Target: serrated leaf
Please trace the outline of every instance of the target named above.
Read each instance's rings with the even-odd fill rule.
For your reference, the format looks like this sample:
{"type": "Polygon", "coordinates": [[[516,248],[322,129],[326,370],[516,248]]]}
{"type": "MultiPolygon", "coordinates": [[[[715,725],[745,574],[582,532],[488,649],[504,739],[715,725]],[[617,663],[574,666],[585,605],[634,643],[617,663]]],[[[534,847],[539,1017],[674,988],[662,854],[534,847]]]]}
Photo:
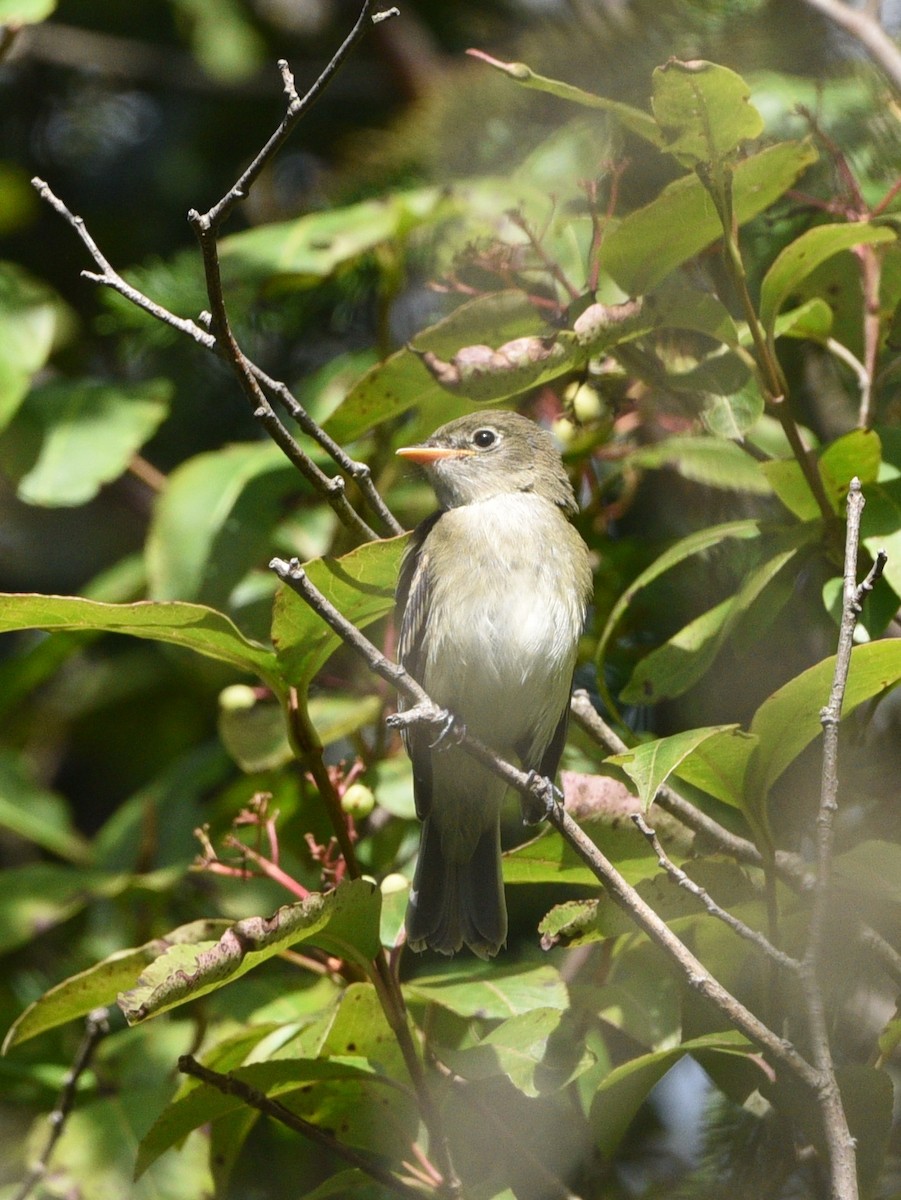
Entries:
{"type": "Polygon", "coordinates": [[[684,759],[702,743],[715,735],[737,729],[737,725],[720,725],[691,730],[643,744],[625,753],[609,757],[606,761],[623,769],[633,781],[638,791],[638,795],[645,809],[650,806],[660,788],[677,769],[684,759]]]}
{"type": "Polygon", "coordinates": [[[95,1008],[112,1005],[119,993],[135,983],[142,969],[157,959],[169,946],[185,942],[190,943],[217,937],[231,924],[223,919],[198,920],[180,927],[163,938],[155,939],[139,947],[119,951],[51,988],[25,1010],[10,1027],[3,1044],[3,1053],[7,1053],[12,1047],[50,1029],[86,1015],[95,1008]]]}
{"type": "Polygon", "coordinates": [[[269,918],[250,917],[236,923],[216,943],[173,946],[143,972],[136,986],[119,995],[118,1003],[130,1025],[137,1023],[225,986],[270,958],[299,943],[309,943],[366,968],[378,950],[378,888],[365,880],[344,881],[333,893],[314,894],[298,904],[284,906],[269,918]]]}
{"type": "Polygon", "coordinates": [[[757,737],[738,729],[731,729],[707,739],[688,754],[679,765],[676,773],[678,777],[708,793],[723,802],[739,809],[743,806],[745,777],[751,756],[757,744],[757,737]]]}
{"type": "MultiPolygon", "coordinates": [[[[392,610],[400,559],[408,541],[408,534],[394,538],[368,543],[337,559],[318,559],[303,565],[310,580],[339,611],[361,629],[392,610]]],[[[289,683],[304,694],[315,675],[340,644],[340,639],[316,612],[284,584],[276,594],[273,616],[272,635],[281,669],[289,683]]]]}
{"type": "Polygon", "coordinates": [[[131,604],[110,604],[74,597],[31,594],[0,594],[0,632],[24,629],[63,630],[86,630],[121,633],[180,646],[225,663],[240,671],[258,676],[280,695],[284,687],[274,653],[243,636],[234,624],[223,614],[201,605],[183,603],[142,601],[131,604]]]}
{"type": "Polygon", "coordinates": [[[887,226],[854,222],[850,223],[821,225],[806,231],[781,251],[767,272],[761,285],[760,320],[769,337],[773,336],[776,316],[791,293],[817,267],[835,254],[857,245],[871,245],[895,241],[897,235],[887,226]]]}
{"type": "Polygon", "coordinates": [[[15,424],[27,426],[41,441],[36,461],[19,480],[17,494],[26,503],[48,506],[76,506],[90,501],[104,485],[121,476],[141,446],[152,436],[167,414],[173,387],[169,380],[110,384],[95,380],[55,380],[31,391],[21,407],[15,424]]]}
{"type": "Polygon", "coordinates": [[[727,68],[704,61],[682,62],[673,59],[653,72],[652,109],[663,135],[662,148],[673,155],[684,165],[691,166],[698,162],[717,163],[737,149],[744,140],[758,137],[763,129],[763,118],[750,102],[750,88],[740,76],[727,68]]]}
{"type": "MultiPolygon", "coordinates": [[[[650,291],[679,266],[694,257],[722,235],[722,226],[710,196],[697,176],[689,175],[672,182],[650,203],[630,214],[606,236],[600,254],[600,264],[627,294],[635,296],[650,291]]],[[[739,225],[747,222],[779,198],[817,158],[816,152],[807,142],[783,142],[740,161],[734,169],[733,188],[734,211],[739,225]]]]}

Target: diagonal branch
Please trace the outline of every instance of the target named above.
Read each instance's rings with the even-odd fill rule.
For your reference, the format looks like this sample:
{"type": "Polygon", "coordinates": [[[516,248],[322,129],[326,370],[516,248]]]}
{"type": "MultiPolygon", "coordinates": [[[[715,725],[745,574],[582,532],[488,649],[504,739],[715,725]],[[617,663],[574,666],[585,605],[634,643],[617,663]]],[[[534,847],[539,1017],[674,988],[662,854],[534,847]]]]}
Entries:
{"type": "MultiPolygon", "coordinates": [[[[820,1073],[787,1043],[725,989],[638,894],[557,801],[552,781],[516,768],[458,725],[454,726],[455,742],[521,794],[544,803],[547,819],[605,887],[612,899],[678,967],[685,982],[719,1009],[729,1022],[791,1073],[804,1086],[815,1091],[820,1083],[820,1073]]],[[[446,732],[454,718],[434,703],[424,690],[403,668],[386,657],[318,591],[308,578],[297,560],[273,559],[270,566],[349,646],[362,656],[372,670],[397,688],[415,706],[400,715],[404,724],[423,722],[446,732]]]]}

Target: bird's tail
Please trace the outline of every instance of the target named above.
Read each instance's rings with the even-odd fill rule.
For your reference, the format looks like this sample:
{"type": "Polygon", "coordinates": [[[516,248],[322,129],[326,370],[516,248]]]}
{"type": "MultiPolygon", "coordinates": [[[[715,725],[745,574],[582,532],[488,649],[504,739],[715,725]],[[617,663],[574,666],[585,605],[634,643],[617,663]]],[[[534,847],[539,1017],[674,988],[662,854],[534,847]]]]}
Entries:
{"type": "Polygon", "coordinates": [[[507,940],[507,917],[502,878],[499,823],[481,834],[470,858],[465,861],[453,861],[444,854],[439,828],[427,817],[423,824],[420,850],[406,917],[407,940],[411,948],[418,952],[428,947],[443,954],[451,955],[465,944],[479,957],[486,958],[497,954],[507,940]]]}

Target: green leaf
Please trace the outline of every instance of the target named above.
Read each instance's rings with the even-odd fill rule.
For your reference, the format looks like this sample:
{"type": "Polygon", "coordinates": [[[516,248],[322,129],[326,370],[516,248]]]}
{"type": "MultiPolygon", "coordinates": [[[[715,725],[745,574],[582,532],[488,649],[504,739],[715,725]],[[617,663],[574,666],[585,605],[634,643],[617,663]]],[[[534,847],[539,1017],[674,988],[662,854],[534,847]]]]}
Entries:
{"type": "Polygon", "coordinates": [[[66,804],[61,797],[37,785],[28,775],[21,757],[8,750],[0,750],[0,829],[5,829],[73,863],[85,865],[91,861],[91,845],[74,827],[66,804]]]}
{"type": "MultiPolygon", "coordinates": [[[[598,887],[600,881],[556,831],[546,830],[537,838],[504,856],[504,877],[507,884],[575,884],[598,887]]],[[[609,820],[601,819],[582,823],[585,831],[603,844],[605,854],[627,881],[634,885],[657,871],[657,860],[647,842],[629,820],[623,819],[625,815],[618,806],[609,820]]]]}
{"type": "Polygon", "coordinates": [[[253,565],[264,565],[270,552],[269,537],[273,526],[283,516],[285,501],[304,486],[295,468],[288,462],[279,448],[270,442],[252,442],[228,446],[223,449],[196,455],[171,473],[166,488],[156,504],[146,549],[151,596],[159,600],[201,600],[223,608],[237,583],[253,565]]]}
{"type": "MultiPolygon", "coordinates": [[[[217,1120],[238,1109],[245,1103],[240,1096],[223,1092],[211,1085],[200,1084],[168,1105],[154,1123],[141,1142],[135,1165],[135,1177],[139,1178],[162,1153],[176,1145],[189,1133],[203,1125],[217,1120]]],[[[378,1080],[367,1067],[350,1062],[338,1062],[327,1059],[292,1059],[286,1058],[239,1067],[229,1072],[231,1076],[263,1092],[269,1097],[282,1099],[306,1085],[314,1085],[323,1081],[356,1081],[391,1086],[384,1080],[378,1080]]],[[[355,1092],[355,1099],[360,1102],[359,1092],[355,1092]]],[[[314,1089],[306,1087],[308,1093],[314,1089]]]]}
{"type": "Polygon", "coordinates": [[[165,937],[152,940],[139,947],[119,951],[50,989],[23,1012],[10,1027],[3,1044],[3,1053],[7,1053],[12,1047],[48,1030],[86,1015],[95,1008],[112,1005],[120,992],[135,984],[142,969],[152,963],[170,946],[182,943],[190,944],[216,938],[230,926],[230,922],[223,919],[196,921],[178,928],[165,937]]]}
{"type": "Polygon", "coordinates": [[[438,186],[391,194],[335,209],[312,213],[288,222],[266,224],[225,238],[219,246],[224,276],[236,271],[245,279],[248,270],[265,276],[288,275],[299,281],[319,281],[385,242],[406,238],[415,228],[450,218],[458,211],[459,204],[438,186]]]}
{"type": "MultiPolygon", "coordinates": [[[[729,395],[709,393],[705,398],[700,416],[706,428],[715,438],[741,440],[757,424],[765,410],[765,401],[758,383],[751,377],[743,388],[729,395]]],[[[759,484],[771,491],[768,480],[759,484]]]]}
{"type": "Polygon", "coordinates": [[[643,807],[647,810],[654,800],[659,789],[678,768],[684,759],[702,743],[716,735],[736,729],[737,725],[721,725],[691,730],[643,744],[625,753],[609,757],[606,761],[623,769],[636,786],[643,807]]]}
{"type": "Polygon", "coordinates": [[[763,118],[750,102],[750,89],[742,78],[727,68],[703,61],[683,62],[673,59],[653,72],[652,110],[663,135],[662,147],[684,165],[691,166],[699,162],[711,164],[719,162],[738,148],[744,140],[758,137],[763,129],[763,118]]]}
{"type": "MultiPolygon", "coordinates": [[[[310,580],[339,611],[360,629],[392,610],[400,559],[407,542],[407,534],[398,537],[365,544],[338,559],[320,558],[303,566],[310,580]]],[[[316,612],[286,585],[277,592],[273,617],[272,636],[284,676],[292,686],[304,694],[311,681],[340,643],[340,639],[316,612]]]]}
{"type": "Polygon", "coordinates": [[[819,505],[814,497],[803,471],[798,462],[792,459],[775,459],[760,463],[761,469],[776,496],[789,511],[800,520],[806,522],[814,521],[821,516],[819,505]]]}
{"type": "Polygon", "coordinates": [[[226,616],[205,606],[172,602],[138,602],[131,604],[110,604],[74,597],[27,594],[0,594],[0,633],[22,629],[65,630],[86,630],[121,633],[184,647],[259,677],[279,695],[284,686],[274,653],[246,638],[226,616]]]}
{"type": "Polygon", "coordinates": [[[595,1056],[583,1048],[582,1041],[574,1032],[563,1011],[553,1008],[536,1008],[528,1012],[509,1018],[486,1034],[476,1045],[462,1049],[442,1048],[441,1057],[463,1078],[472,1081],[505,1076],[518,1090],[531,1097],[556,1093],[595,1064],[595,1056]]]}
{"type": "MultiPolygon", "coordinates": [[[[723,234],[720,221],[709,195],[698,177],[691,174],[668,184],[652,202],[630,214],[606,236],[600,254],[601,265],[628,295],[639,295],[653,289],[677,267],[698,254],[723,234]]],[[[733,186],[734,211],[739,225],[744,224],[779,198],[817,158],[816,151],[807,142],[783,142],[740,161],[734,169],[733,186]]]]}
{"type": "Polygon", "coordinates": [[[313,894],[300,903],[281,907],[271,918],[252,917],[238,922],[223,934],[217,943],[180,944],[169,949],[143,972],[136,986],[119,995],[118,1003],[130,1025],[135,1024],[225,986],[270,958],[299,943],[309,943],[367,969],[378,950],[378,888],[366,880],[343,882],[335,891],[324,895],[313,894]]]}
{"type": "Polygon", "coordinates": [[[863,485],[876,482],[882,460],[882,446],[878,433],[869,429],[856,429],[832,441],[823,451],[818,460],[820,474],[831,500],[839,512],[846,499],[852,479],[857,477],[863,485]]]}
{"type": "MultiPolygon", "coordinates": [[[[721,1055],[748,1057],[754,1050],[739,1033],[721,1033],[708,1035],[687,1041],[678,1046],[636,1057],[614,1069],[601,1083],[592,1106],[590,1122],[598,1138],[598,1149],[605,1155],[612,1154],[620,1142],[633,1118],[653,1088],[680,1058],[689,1053],[702,1067],[706,1057],[721,1055]]],[[[761,1068],[760,1083],[766,1082],[761,1068]]]]}
{"type": "Polygon", "coordinates": [[[775,320],[781,308],[790,295],[813,270],[833,255],[857,245],[872,245],[894,241],[896,236],[891,227],[854,222],[849,223],[822,225],[806,231],[781,252],[768,270],[761,285],[760,318],[769,338],[773,338],[775,320]]]}
{"type": "Polygon", "coordinates": [[[3,886],[0,890],[0,954],[25,944],[84,909],[95,897],[115,897],[132,884],[134,877],[127,875],[111,875],[105,871],[81,869],[48,863],[36,863],[24,867],[6,868],[3,875],[3,886]]]}
{"type": "Polygon", "coordinates": [[[540,1008],[567,1009],[569,1002],[567,990],[556,969],[550,966],[519,964],[509,966],[479,963],[465,968],[451,966],[443,973],[415,978],[404,985],[404,991],[410,1000],[436,1004],[466,1018],[476,1017],[487,1020],[504,1019],[540,1008]]]}
{"type": "Polygon", "coordinates": [[[670,467],[686,478],[710,487],[769,496],[772,490],[767,480],[761,473],[757,462],[732,442],[708,437],[694,437],[686,436],[669,438],[640,449],[629,456],[627,461],[635,466],[649,468],[670,467]]]}
{"type": "Polygon", "coordinates": [[[886,581],[897,595],[901,596],[901,477],[865,486],[864,494],[866,501],[861,520],[862,543],[874,559],[879,550],[885,550],[888,557],[883,573],[886,581]]]}
{"type": "Polygon", "coordinates": [[[84,504],[95,496],[103,485],[121,476],[138,450],[153,434],[167,415],[173,385],[167,380],[154,380],[133,384],[109,384],[93,380],[58,380],[34,389],[24,401],[16,421],[20,432],[33,432],[41,444],[36,461],[19,480],[18,497],[28,503],[49,506],[72,506],[84,504]]]}
{"type": "Polygon", "coordinates": [[[53,13],[57,6],[57,0],[0,0],[0,22],[14,24],[36,23],[42,21],[53,13]]]}
{"type": "MultiPolygon", "coordinates": [[[[748,803],[752,806],[762,806],[771,787],[786,768],[821,731],[820,712],[828,700],[834,674],[835,660],[833,656],[808,669],[779,689],[760,705],[751,721],[750,732],[760,740],[751,759],[748,775],[748,803]]],[[[843,718],[851,714],[858,706],[896,685],[901,679],[901,640],[885,640],[857,646],[853,649],[842,711],[843,718]]]]}
{"type": "Polygon", "coordinates": [[[448,393],[429,373],[422,361],[422,353],[427,352],[449,357],[461,347],[481,340],[489,328],[499,343],[533,333],[542,325],[533,308],[519,291],[493,294],[467,302],[441,321],[418,334],[409,348],[398,351],[363,376],[324,425],[330,435],[342,444],[353,441],[374,427],[414,407],[435,412],[437,424],[457,413],[447,414],[448,393]]]}
{"type": "MultiPolygon", "coordinates": [[[[52,289],[13,263],[0,261],[0,432],[7,426],[27,393],[31,378],[45,364],[56,345],[67,333],[73,321],[68,309],[52,289]]],[[[0,0],[0,21],[27,20],[41,20],[44,14],[28,18],[2,15],[4,0],[0,0]]],[[[33,7],[36,13],[40,10],[42,0],[35,0],[33,7]]],[[[7,7],[17,8],[16,0],[5,0],[7,7]]],[[[27,0],[21,0],[17,7],[28,8],[27,0]]],[[[46,12],[52,11],[54,4],[50,3],[46,12]]]]}
{"type": "Polygon", "coordinates": [[[661,144],[660,130],[652,117],[643,111],[620,102],[610,100],[561,81],[539,75],[522,62],[502,62],[480,51],[469,50],[469,54],[499,71],[524,87],[553,95],[564,100],[581,106],[604,111],[615,117],[625,128],[657,146],[661,144]]]}
{"type": "Polygon", "coordinates": [[[633,581],[613,607],[599,639],[596,654],[596,661],[600,667],[603,663],[604,652],[620,619],[637,594],[668,570],[697,554],[705,552],[721,542],[731,538],[754,539],[761,535],[761,524],[755,520],[741,520],[713,527],[693,533],[670,547],[633,581]]]}
{"type": "Polygon", "coordinates": [[[836,856],[833,862],[833,869],[836,880],[846,889],[867,897],[879,905],[892,904],[901,906],[901,846],[892,842],[870,839],[856,845],[850,850],[836,856]]]}
{"type": "Polygon", "coordinates": [[[701,743],[680,762],[676,774],[682,779],[729,805],[741,809],[744,801],[744,783],[749,761],[759,739],[739,729],[728,729],[721,734],[715,735],[701,743]]]}
{"type": "Polygon", "coordinates": [[[738,592],[690,622],[662,645],[641,659],[620,696],[628,704],[652,704],[681,695],[697,682],[708,669],[737,624],[757,605],[763,592],[783,569],[791,562],[811,539],[816,530],[805,525],[792,529],[779,539],[771,554],[763,563],[747,574],[738,592]]]}

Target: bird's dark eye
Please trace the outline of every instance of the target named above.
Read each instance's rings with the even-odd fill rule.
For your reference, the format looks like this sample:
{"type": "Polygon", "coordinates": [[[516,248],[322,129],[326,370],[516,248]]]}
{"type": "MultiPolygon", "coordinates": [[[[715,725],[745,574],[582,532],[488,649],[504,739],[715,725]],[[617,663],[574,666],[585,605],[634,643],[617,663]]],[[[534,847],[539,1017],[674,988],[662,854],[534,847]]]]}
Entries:
{"type": "Polygon", "coordinates": [[[486,449],[494,445],[498,438],[498,434],[492,429],[488,428],[484,428],[476,431],[473,435],[473,443],[480,449],[486,449]]]}

